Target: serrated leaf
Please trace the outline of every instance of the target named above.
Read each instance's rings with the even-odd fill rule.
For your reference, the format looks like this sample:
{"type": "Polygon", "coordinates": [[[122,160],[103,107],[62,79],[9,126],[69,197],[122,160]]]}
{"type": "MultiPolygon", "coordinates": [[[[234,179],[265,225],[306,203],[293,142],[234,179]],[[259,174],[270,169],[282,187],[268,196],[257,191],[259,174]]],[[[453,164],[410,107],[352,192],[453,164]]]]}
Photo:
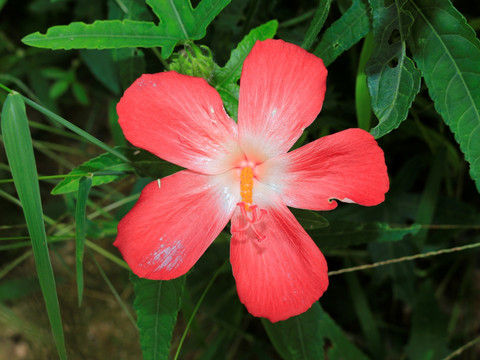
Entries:
{"type": "Polygon", "coordinates": [[[224,67],[216,67],[214,74],[214,85],[221,96],[227,110],[231,116],[235,119],[237,118],[238,99],[239,89],[238,80],[240,79],[243,63],[250,52],[256,41],[260,41],[273,38],[276,33],[278,26],[278,21],[272,20],[252,30],[248,33],[231,53],[230,58],[227,62],[224,67]]]}
{"type": "Polygon", "coordinates": [[[412,61],[406,54],[406,41],[413,19],[410,14],[403,10],[403,6],[406,0],[392,2],[388,7],[384,7],[384,0],[370,0],[373,17],[373,30],[375,47],[366,69],[368,85],[372,99],[372,108],[380,123],[370,131],[375,138],[383,136],[399,126],[402,121],[406,119],[408,112],[415,97],[420,89],[420,72],[412,61]],[[400,38],[394,38],[398,32],[400,38]]]}
{"type": "Polygon", "coordinates": [[[338,325],[333,320],[321,307],[317,301],[307,312],[281,322],[274,323],[262,318],[262,322],[272,343],[279,354],[286,360],[314,359],[319,360],[326,358],[332,360],[346,359],[367,360],[364,354],[356,347],[351,342],[338,325]],[[330,343],[327,349],[324,350],[325,339],[329,339],[330,343]]]}
{"type": "Polygon", "coordinates": [[[392,226],[386,223],[358,223],[347,221],[336,221],[330,223],[329,227],[317,230],[307,230],[321,250],[322,249],[343,248],[345,247],[373,242],[393,242],[402,240],[406,235],[416,235],[421,229],[420,224],[413,224],[409,226],[392,226]]]}
{"type": "Polygon", "coordinates": [[[57,195],[77,191],[82,176],[90,174],[93,175],[92,180],[92,186],[96,186],[112,182],[121,179],[127,175],[128,173],[133,171],[132,167],[117,157],[109,153],[105,153],[89,160],[71,171],[66,178],[56,185],[50,194],[57,195]],[[73,176],[78,174],[78,177],[73,176]],[[100,174],[94,174],[100,172],[100,174]]]}
{"type": "Polygon", "coordinates": [[[26,45],[52,49],[107,49],[131,47],[162,47],[161,53],[163,58],[168,58],[177,44],[182,41],[197,40],[205,36],[206,28],[219,12],[228,4],[231,0],[204,0],[193,10],[189,0],[173,0],[169,1],[149,0],[148,3],[161,21],[158,25],[152,22],[129,20],[100,20],[88,25],[82,22],[74,22],[68,25],[50,27],[44,35],[38,32],[26,36],[22,40],[26,45]]]}
{"type": "Polygon", "coordinates": [[[415,20],[410,36],[410,42],[414,60],[421,71],[436,109],[455,136],[456,140],[465,156],[466,161],[470,163],[470,174],[480,192],[480,42],[471,27],[467,25],[465,18],[456,10],[448,0],[421,0],[415,1],[409,0],[409,8],[414,16],[415,20]]]}
{"type": "Polygon", "coordinates": [[[171,280],[166,281],[142,279],[132,274],[131,278],[134,285],[135,296],[134,307],[137,314],[137,322],[140,332],[140,340],[143,356],[143,360],[159,360],[163,359],[168,360],[168,356],[174,327],[181,302],[186,276],[171,280]]]}
{"type": "Polygon", "coordinates": [[[370,30],[370,20],[368,16],[369,9],[362,0],[354,0],[352,6],[343,14],[341,18],[334,22],[324,33],[320,42],[315,49],[313,53],[317,56],[323,59],[325,66],[329,65],[340,55],[363,38],[370,30]]]}
{"type": "Polygon", "coordinates": [[[320,0],[311,23],[307,31],[302,43],[302,47],[308,50],[312,46],[314,42],[321,30],[323,26],[328,14],[330,10],[330,7],[332,0],[320,0]]]}
{"type": "Polygon", "coordinates": [[[39,32],[32,33],[21,39],[26,45],[55,50],[62,49],[66,50],[75,49],[106,49],[128,47],[150,47],[163,46],[160,44],[171,44],[172,40],[171,36],[164,33],[160,32],[158,26],[151,22],[127,20],[122,21],[116,20],[98,20],[91,24],[86,24],[82,22],[73,22],[68,25],[63,25],[50,27],[44,35],[39,32]]]}

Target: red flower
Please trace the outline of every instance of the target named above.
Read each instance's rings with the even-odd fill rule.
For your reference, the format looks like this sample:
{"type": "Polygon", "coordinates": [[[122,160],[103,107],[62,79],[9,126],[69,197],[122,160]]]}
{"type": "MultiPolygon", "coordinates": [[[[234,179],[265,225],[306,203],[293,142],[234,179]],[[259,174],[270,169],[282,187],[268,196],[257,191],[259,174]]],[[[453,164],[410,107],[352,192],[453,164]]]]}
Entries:
{"type": "Polygon", "coordinates": [[[327,265],[323,255],[286,206],[316,210],[329,210],[338,206],[334,199],[369,206],[381,203],[389,185],[383,153],[370,133],[357,129],[350,129],[319,139],[291,152],[287,152],[320,112],[325,95],[327,71],[322,60],[295,45],[278,40],[267,40],[256,44],[245,61],[242,71],[237,124],[225,113],[220,96],[204,79],[168,72],[143,76],[127,89],[117,108],[121,127],[130,142],[164,159],[188,169],[146,185],[135,207],[119,222],[116,244],[135,274],[143,278],[168,280],[186,274],[231,219],[231,263],[239,297],[251,314],[277,321],[302,313],[321,297],[328,285],[327,265]]]}

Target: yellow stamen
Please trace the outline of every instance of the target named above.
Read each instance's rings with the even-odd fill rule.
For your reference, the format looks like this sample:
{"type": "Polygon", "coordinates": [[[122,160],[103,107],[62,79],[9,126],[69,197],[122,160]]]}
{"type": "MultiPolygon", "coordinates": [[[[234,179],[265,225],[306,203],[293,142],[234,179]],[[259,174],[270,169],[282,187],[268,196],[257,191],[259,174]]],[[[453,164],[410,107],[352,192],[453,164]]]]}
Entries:
{"type": "Polygon", "coordinates": [[[240,176],[240,193],[242,201],[245,206],[245,210],[250,211],[249,205],[251,205],[253,201],[253,177],[254,173],[252,168],[247,166],[242,168],[240,176]]]}

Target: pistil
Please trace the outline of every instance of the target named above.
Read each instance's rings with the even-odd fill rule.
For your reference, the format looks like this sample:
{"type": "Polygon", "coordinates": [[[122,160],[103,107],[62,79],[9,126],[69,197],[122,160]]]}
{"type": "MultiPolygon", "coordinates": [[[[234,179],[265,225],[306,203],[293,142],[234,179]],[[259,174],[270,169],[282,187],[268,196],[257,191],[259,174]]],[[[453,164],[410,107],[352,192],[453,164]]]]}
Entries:
{"type": "Polygon", "coordinates": [[[254,173],[252,167],[246,166],[242,168],[240,176],[240,193],[242,201],[245,205],[245,210],[250,211],[250,206],[253,201],[253,179],[254,173]]]}
{"type": "Polygon", "coordinates": [[[240,193],[242,201],[237,204],[240,208],[242,215],[245,218],[246,224],[243,228],[235,228],[234,231],[245,231],[250,227],[260,243],[267,237],[259,233],[256,225],[262,222],[267,213],[267,209],[259,209],[257,205],[253,204],[254,170],[249,166],[244,166],[241,171],[240,176],[240,193]]]}

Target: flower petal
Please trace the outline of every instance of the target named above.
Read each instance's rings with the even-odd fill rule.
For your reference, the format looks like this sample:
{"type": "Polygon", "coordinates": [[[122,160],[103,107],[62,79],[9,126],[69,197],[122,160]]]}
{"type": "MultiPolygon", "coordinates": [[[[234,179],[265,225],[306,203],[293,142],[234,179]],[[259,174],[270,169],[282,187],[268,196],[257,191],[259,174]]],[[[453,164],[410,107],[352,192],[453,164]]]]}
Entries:
{"type": "Polygon", "coordinates": [[[151,183],[144,188],[138,201],[133,208],[119,223],[117,237],[114,245],[117,246],[134,273],[143,278],[167,280],[178,277],[186,273],[196,262],[222,230],[232,215],[239,198],[229,195],[231,191],[226,180],[219,176],[211,176],[199,174],[186,170],[151,183]]]}
{"type": "Polygon", "coordinates": [[[331,210],[337,206],[335,199],[345,202],[368,206],[372,206],[383,202],[389,187],[389,180],[383,152],[371,134],[361,129],[349,129],[335,134],[323,137],[287,154],[282,155],[261,165],[259,172],[263,172],[263,182],[274,184],[276,191],[280,193],[281,198],[287,206],[316,210],[331,210]]]}
{"type": "Polygon", "coordinates": [[[211,174],[220,173],[226,170],[224,163],[230,154],[238,152],[237,137],[237,127],[234,121],[226,115],[219,93],[203,79],[179,74],[173,71],[161,73],[144,75],[135,81],[127,90],[117,106],[120,124],[127,139],[134,145],[147,150],[165,160],[198,172],[211,174]]]}
{"type": "Polygon", "coordinates": [[[322,60],[297,46],[280,40],[268,40],[257,42],[243,64],[240,86],[238,120],[240,144],[246,153],[265,154],[264,158],[256,160],[262,161],[269,157],[287,152],[300,136],[305,128],[312,123],[322,108],[326,87],[327,71],[322,60]]]}
{"type": "Polygon", "coordinates": [[[245,229],[245,220],[240,210],[236,210],[232,218],[231,263],[239,297],[241,301],[252,315],[267,318],[274,323],[302,313],[309,309],[313,303],[319,299],[328,287],[327,265],[323,255],[313,241],[297,221],[293,215],[275,194],[271,194],[269,202],[272,205],[260,206],[268,211],[259,223],[245,229]],[[257,236],[266,237],[261,242],[257,236]]]}

